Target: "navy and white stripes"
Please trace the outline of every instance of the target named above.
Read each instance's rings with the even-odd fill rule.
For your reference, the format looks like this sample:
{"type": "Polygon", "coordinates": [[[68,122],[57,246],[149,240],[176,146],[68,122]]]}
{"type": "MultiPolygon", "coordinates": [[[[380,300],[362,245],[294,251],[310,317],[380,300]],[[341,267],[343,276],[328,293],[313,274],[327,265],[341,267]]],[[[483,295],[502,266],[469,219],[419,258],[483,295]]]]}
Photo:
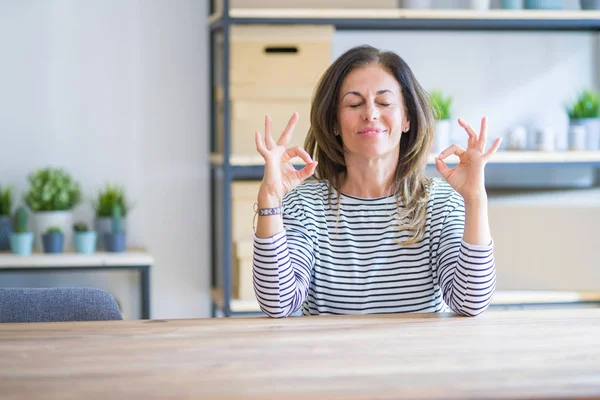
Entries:
{"type": "Polygon", "coordinates": [[[463,241],[465,214],[463,199],[445,181],[434,179],[427,207],[426,236],[421,242],[408,246],[397,244],[408,237],[408,233],[399,230],[396,222],[398,213],[395,197],[362,199],[342,194],[338,220],[336,216],[338,206],[335,191],[329,206],[326,182],[306,182],[287,194],[283,199],[285,231],[268,238],[254,238],[254,288],[261,309],[270,317],[286,317],[301,308],[303,315],[420,312],[439,312],[451,310],[462,315],[473,316],[483,312],[489,304],[495,288],[496,276],[492,242],[489,246],[474,246],[463,241]]]}

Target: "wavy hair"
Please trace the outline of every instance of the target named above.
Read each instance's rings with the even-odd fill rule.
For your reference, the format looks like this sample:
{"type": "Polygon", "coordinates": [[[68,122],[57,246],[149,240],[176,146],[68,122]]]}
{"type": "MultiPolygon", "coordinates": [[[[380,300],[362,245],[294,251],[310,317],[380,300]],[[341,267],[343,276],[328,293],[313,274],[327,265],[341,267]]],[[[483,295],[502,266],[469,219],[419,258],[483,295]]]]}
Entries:
{"type": "Polygon", "coordinates": [[[400,85],[405,111],[410,122],[410,130],[401,134],[399,150],[399,158],[392,190],[396,195],[400,228],[411,232],[410,238],[399,243],[407,245],[417,243],[424,238],[426,223],[426,207],[431,181],[424,174],[427,158],[432,140],[435,121],[428,94],[417,81],[407,63],[395,53],[381,50],[367,45],[350,48],[330,65],[320,79],[313,94],[310,118],[311,125],[305,141],[305,149],[318,163],[315,175],[316,179],[328,181],[329,187],[329,201],[331,206],[332,188],[337,191],[338,216],[339,216],[341,178],[346,171],[344,152],[341,136],[334,135],[335,130],[339,130],[338,111],[340,90],[345,77],[353,70],[370,65],[377,64],[393,75],[400,85]]]}

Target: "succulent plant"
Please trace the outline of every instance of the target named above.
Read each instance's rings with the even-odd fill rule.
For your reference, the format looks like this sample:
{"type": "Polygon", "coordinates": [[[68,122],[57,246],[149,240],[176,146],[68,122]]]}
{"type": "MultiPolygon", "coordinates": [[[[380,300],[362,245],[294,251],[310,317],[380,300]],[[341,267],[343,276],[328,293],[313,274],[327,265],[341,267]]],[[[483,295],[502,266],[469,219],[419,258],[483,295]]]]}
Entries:
{"type": "Polygon", "coordinates": [[[452,96],[445,97],[442,92],[438,90],[435,90],[430,93],[429,99],[434,110],[434,115],[436,120],[447,120],[451,118],[452,96]]]}
{"type": "Polygon", "coordinates": [[[44,211],[59,211],[70,210],[81,201],[81,191],[78,183],[74,181],[70,175],[62,169],[49,167],[35,171],[28,176],[30,187],[24,198],[26,203],[33,212],[44,211]]]}
{"type": "Polygon", "coordinates": [[[94,205],[97,217],[111,217],[113,214],[113,206],[117,204],[121,207],[122,216],[125,217],[130,207],[127,203],[124,188],[117,185],[106,184],[105,188],[98,193],[97,199],[94,205]]]}
{"type": "Polygon", "coordinates": [[[567,108],[567,112],[570,119],[598,118],[600,111],[600,97],[598,92],[590,90],[583,90],[579,95],[577,99],[572,106],[567,108]]]}
{"type": "Polygon", "coordinates": [[[12,188],[9,186],[4,189],[4,191],[0,185],[0,216],[6,216],[11,214],[12,204],[12,188]]]}
{"type": "Polygon", "coordinates": [[[62,229],[61,231],[60,227],[54,226],[50,226],[52,227],[48,227],[47,231],[46,229],[46,234],[62,234],[62,229]]]}
{"type": "Polygon", "coordinates": [[[75,232],[88,232],[89,230],[89,228],[87,224],[83,222],[78,222],[74,224],[73,228],[75,232]]]}
{"type": "Polygon", "coordinates": [[[15,214],[15,233],[25,233],[27,232],[28,220],[28,213],[24,206],[20,206],[17,210],[15,214]]]}

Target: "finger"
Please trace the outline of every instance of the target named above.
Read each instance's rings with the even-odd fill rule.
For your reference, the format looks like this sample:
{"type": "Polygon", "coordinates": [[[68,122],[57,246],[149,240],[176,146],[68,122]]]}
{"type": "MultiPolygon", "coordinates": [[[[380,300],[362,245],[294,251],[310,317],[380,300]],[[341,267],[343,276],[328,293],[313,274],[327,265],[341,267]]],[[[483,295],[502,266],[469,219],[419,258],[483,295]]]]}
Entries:
{"type": "Polygon", "coordinates": [[[255,139],[256,147],[259,153],[260,154],[264,157],[266,157],[268,153],[268,151],[266,148],[261,136],[260,132],[255,132],[255,139]]]}
{"type": "Polygon", "coordinates": [[[477,135],[470,125],[461,119],[459,117],[458,121],[461,126],[465,129],[469,136],[468,145],[468,147],[471,147],[476,146],[478,137],[477,136],[477,135]]]}
{"type": "Polygon", "coordinates": [[[266,115],[265,116],[265,131],[266,145],[269,150],[270,150],[276,146],[275,142],[273,139],[271,131],[272,124],[272,120],[270,116],[266,115]]]}
{"type": "Polygon", "coordinates": [[[449,156],[454,154],[460,157],[461,155],[465,153],[465,149],[462,148],[455,144],[453,144],[441,152],[438,157],[443,160],[449,156]]]}
{"type": "Polygon", "coordinates": [[[483,153],[485,151],[487,139],[487,117],[483,116],[481,123],[481,127],[479,137],[477,144],[477,148],[483,153]]]}
{"type": "Polygon", "coordinates": [[[317,161],[307,164],[307,165],[299,171],[298,172],[300,180],[303,181],[313,175],[318,163],[317,161]]]}
{"type": "Polygon", "coordinates": [[[286,162],[295,157],[299,157],[307,164],[309,164],[313,162],[312,158],[311,157],[307,151],[302,148],[298,146],[286,150],[283,162],[286,162]]]}
{"type": "Polygon", "coordinates": [[[450,176],[452,170],[448,167],[442,159],[438,157],[435,158],[436,168],[441,175],[446,179],[450,176]]]}
{"type": "Polygon", "coordinates": [[[278,141],[278,145],[287,147],[291,138],[292,133],[298,120],[298,113],[294,112],[278,141]]]}
{"type": "Polygon", "coordinates": [[[483,154],[482,158],[487,162],[493,155],[499,148],[502,141],[502,138],[497,138],[494,142],[491,147],[487,152],[483,154]]]}

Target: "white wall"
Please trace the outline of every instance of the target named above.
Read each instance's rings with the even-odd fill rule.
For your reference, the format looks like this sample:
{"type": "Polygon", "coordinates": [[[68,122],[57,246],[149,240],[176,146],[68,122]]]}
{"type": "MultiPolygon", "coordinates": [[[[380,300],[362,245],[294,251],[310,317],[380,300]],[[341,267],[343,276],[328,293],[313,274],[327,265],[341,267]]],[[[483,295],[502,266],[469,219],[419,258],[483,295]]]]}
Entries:
{"type": "MultiPolygon", "coordinates": [[[[51,165],[65,167],[80,181],[88,201],[75,210],[76,216],[92,221],[92,208],[89,201],[106,181],[123,184],[135,206],[128,220],[128,238],[131,244],[145,245],[156,259],[152,272],[152,318],[196,317],[209,315],[208,190],[208,68],[207,8],[202,0],[102,0],[94,1],[64,0],[0,1],[0,47],[2,54],[0,65],[0,160],[0,184],[12,184],[22,193],[26,188],[26,174],[35,168],[51,165]]],[[[126,318],[138,318],[137,274],[130,272],[114,273],[41,275],[0,275],[0,285],[61,286],[90,284],[108,289],[121,301],[126,318]]]]}

